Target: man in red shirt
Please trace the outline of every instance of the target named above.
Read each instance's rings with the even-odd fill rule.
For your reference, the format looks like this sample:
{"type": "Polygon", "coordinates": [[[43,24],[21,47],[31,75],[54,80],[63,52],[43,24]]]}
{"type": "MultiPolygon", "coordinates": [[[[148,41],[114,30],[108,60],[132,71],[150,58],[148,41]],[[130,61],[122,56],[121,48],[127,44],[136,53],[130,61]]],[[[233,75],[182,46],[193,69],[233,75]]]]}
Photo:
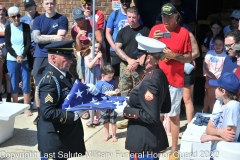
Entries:
{"type": "Polygon", "coordinates": [[[162,6],[161,13],[163,23],[156,25],[152,28],[150,32],[149,37],[156,39],[166,44],[167,47],[162,51],[166,53],[166,59],[159,62],[159,66],[163,71],[166,75],[169,82],[169,87],[171,98],[171,110],[168,114],[170,118],[171,123],[172,141],[172,151],[170,155],[170,160],[178,160],[178,152],[174,152],[178,150],[178,138],[180,126],[180,120],[179,116],[180,112],[180,108],[182,96],[184,84],[184,63],[189,62],[193,59],[191,54],[192,50],[191,43],[188,31],[182,27],[178,25],[179,14],[174,6],[170,3],[167,3],[162,6]]]}

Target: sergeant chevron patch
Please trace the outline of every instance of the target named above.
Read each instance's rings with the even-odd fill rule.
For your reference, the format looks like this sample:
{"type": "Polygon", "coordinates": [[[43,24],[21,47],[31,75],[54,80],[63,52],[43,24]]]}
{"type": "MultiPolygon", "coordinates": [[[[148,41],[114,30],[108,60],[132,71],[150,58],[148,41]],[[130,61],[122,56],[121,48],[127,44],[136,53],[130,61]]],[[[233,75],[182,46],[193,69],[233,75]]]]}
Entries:
{"type": "Polygon", "coordinates": [[[45,103],[49,102],[53,103],[53,99],[51,95],[49,93],[45,98],[45,103]]]}
{"type": "Polygon", "coordinates": [[[148,90],[147,90],[144,96],[145,96],[145,100],[150,101],[154,99],[154,97],[152,93],[148,90]]]}

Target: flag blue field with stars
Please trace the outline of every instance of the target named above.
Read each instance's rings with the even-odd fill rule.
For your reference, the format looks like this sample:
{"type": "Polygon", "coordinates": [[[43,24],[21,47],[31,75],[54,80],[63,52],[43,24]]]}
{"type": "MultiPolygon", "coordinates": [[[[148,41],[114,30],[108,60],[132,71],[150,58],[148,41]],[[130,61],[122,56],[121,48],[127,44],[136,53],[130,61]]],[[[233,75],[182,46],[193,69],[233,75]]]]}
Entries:
{"type": "Polygon", "coordinates": [[[84,110],[100,110],[115,109],[117,105],[118,106],[123,104],[122,103],[128,98],[121,96],[123,97],[115,96],[109,96],[99,93],[99,94],[95,96],[88,92],[88,86],[82,83],[78,80],[76,80],[71,90],[65,99],[63,105],[62,104],[62,109],[65,109],[69,111],[84,110]]]}

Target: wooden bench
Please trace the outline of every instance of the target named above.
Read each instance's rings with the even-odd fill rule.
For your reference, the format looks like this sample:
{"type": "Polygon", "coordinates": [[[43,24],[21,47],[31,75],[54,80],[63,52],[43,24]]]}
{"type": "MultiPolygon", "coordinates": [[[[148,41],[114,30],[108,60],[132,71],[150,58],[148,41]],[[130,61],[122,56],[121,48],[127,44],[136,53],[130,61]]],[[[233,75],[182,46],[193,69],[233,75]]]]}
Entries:
{"type": "Polygon", "coordinates": [[[28,104],[11,103],[9,102],[0,102],[0,144],[4,142],[13,136],[13,132],[14,128],[15,117],[30,108],[30,105],[28,104]]]}

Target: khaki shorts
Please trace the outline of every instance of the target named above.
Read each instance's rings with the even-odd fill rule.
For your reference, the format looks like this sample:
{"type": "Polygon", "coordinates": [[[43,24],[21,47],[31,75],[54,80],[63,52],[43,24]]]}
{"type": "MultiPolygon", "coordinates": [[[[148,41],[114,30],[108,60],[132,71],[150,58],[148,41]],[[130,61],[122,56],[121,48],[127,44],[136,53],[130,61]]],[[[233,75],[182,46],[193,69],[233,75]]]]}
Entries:
{"type": "MultiPolygon", "coordinates": [[[[168,113],[169,117],[173,117],[179,114],[180,114],[180,110],[182,97],[183,93],[183,88],[177,88],[170,85],[169,84],[169,89],[171,100],[171,111],[168,113]]],[[[162,116],[165,114],[159,114],[162,116]]]]}

